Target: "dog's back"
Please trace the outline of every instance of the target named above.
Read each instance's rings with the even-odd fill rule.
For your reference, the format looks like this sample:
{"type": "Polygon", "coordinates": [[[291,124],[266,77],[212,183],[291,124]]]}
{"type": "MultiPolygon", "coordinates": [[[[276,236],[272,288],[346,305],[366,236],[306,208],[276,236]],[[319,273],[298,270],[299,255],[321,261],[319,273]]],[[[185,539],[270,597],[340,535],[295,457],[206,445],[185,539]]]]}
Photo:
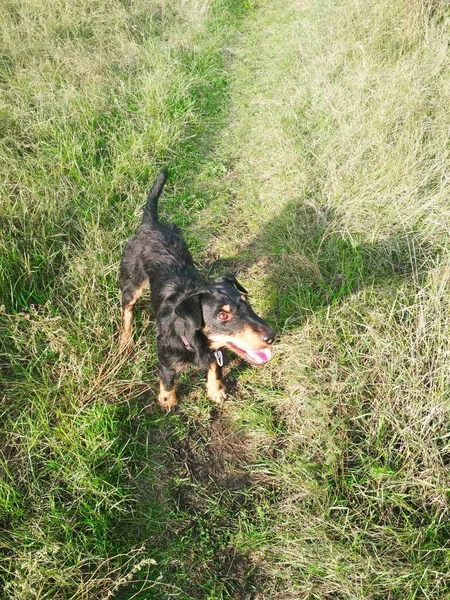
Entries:
{"type": "Polygon", "coordinates": [[[179,229],[176,225],[160,222],[158,216],[158,201],[167,179],[167,169],[164,169],[158,176],[149,193],[143,214],[143,219],[135,234],[125,245],[120,267],[120,285],[122,292],[122,306],[132,308],[146,286],[150,285],[153,304],[156,310],[162,296],[168,295],[164,289],[169,284],[171,288],[180,286],[185,289],[187,280],[193,289],[202,281],[194,266],[193,260],[179,229]]]}

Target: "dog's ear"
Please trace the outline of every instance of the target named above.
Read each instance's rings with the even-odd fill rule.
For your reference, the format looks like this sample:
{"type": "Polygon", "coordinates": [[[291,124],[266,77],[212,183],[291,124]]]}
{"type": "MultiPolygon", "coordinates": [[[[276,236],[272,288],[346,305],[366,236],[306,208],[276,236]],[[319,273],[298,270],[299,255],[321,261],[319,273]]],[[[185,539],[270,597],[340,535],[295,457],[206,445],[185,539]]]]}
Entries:
{"type": "Polygon", "coordinates": [[[201,329],[202,323],[202,314],[200,298],[200,293],[196,293],[186,298],[177,305],[175,309],[175,313],[184,320],[188,323],[196,330],[201,329]]]}
{"type": "Polygon", "coordinates": [[[222,276],[217,279],[216,280],[217,283],[223,282],[227,282],[234,286],[238,291],[246,295],[248,295],[248,291],[241,285],[233,274],[227,274],[222,276]]]}

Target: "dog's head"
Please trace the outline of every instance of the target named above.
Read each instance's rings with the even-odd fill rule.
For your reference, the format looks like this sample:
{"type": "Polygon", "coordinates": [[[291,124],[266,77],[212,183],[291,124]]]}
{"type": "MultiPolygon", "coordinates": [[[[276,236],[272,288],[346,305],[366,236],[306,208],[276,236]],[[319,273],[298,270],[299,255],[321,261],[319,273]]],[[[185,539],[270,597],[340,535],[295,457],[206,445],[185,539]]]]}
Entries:
{"type": "Polygon", "coordinates": [[[225,347],[232,351],[252,364],[259,365],[266,363],[271,359],[272,353],[270,348],[275,338],[275,333],[268,324],[261,319],[252,309],[247,298],[247,292],[233,275],[226,275],[219,278],[202,290],[185,298],[175,309],[176,314],[184,320],[195,330],[202,330],[209,342],[212,350],[216,350],[225,347]]]}

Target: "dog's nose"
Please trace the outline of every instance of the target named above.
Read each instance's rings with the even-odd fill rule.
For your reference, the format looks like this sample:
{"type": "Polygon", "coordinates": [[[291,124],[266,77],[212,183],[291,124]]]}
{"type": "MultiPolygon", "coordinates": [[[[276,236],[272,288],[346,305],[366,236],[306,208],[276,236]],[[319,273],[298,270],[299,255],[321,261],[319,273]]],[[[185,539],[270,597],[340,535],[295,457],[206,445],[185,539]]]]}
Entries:
{"type": "Polygon", "coordinates": [[[262,340],[266,343],[270,345],[271,344],[274,342],[276,334],[275,333],[273,330],[269,329],[269,330],[265,332],[262,336],[262,340]]]}

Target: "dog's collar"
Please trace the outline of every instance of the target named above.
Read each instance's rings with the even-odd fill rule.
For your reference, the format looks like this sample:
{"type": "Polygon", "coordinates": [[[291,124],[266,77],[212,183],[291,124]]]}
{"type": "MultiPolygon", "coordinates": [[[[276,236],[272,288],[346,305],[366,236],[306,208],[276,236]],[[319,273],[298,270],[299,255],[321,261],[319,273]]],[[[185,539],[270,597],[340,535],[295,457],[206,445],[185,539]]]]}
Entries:
{"type": "MultiPolygon", "coordinates": [[[[214,352],[214,355],[217,363],[219,367],[223,367],[223,355],[221,350],[218,350],[214,352]]],[[[181,340],[182,338],[183,343],[188,351],[194,351],[194,349],[186,337],[187,336],[181,335],[181,340]]]]}

